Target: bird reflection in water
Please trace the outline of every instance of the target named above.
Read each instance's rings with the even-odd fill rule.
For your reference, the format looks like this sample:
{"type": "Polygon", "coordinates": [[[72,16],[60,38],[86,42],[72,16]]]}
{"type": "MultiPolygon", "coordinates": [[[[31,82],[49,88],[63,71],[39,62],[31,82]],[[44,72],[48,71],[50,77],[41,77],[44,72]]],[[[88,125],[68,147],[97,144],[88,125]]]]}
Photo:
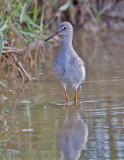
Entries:
{"type": "Polygon", "coordinates": [[[81,116],[78,112],[76,112],[72,111],[74,112],[70,115],[67,114],[65,119],[64,121],[59,127],[57,131],[56,137],[57,145],[58,143],[58,148],[63,151],[64,157],[68,160],[78,160],[81,154],[81,151],[85,148],[88,137],[88,128],[85,120],[81,116]]]}

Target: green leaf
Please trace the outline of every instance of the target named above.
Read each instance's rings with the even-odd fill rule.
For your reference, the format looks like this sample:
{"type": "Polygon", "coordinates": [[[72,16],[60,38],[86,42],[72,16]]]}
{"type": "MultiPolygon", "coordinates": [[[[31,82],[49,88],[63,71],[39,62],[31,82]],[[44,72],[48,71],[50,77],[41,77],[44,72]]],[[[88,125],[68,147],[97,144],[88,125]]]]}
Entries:
{"type": "Polygon", "coordinates": [[[26,21],[31,25],[34,27],[38,28],[39,30],[40,26],[36,24],[35,24],[31,18],[26,14],[25,17],[26,15],[26,21]]]}
{"type": "Polygon", "coordinates": [[[1,10],[0,18],[3,22],[4,21],[4,17],[2,12],[1,10]]]}
{"type": "Polygon", "coordinates": [[[58,9],[61,11],[63,11],[69,8],[71,4],[71,0],[68,0],[68,1],[58,9]]]}
{"type": "Polygon", "coordinates": [[[1,31],[5,30],[7,28],[7,24],[5,22],[0,29],[1,29],[1,31]]]}
{"type": "Polygon", "coordinates": [[[32,32],[27,32],[22,30],[18,30],[18,33],[23,34],[26,36],[27,35],[31,37],[37,38],[41,38],[41,37],[38,33],[38,36],[36,33],[32,32]]]}
{"type": "Polygon", "coordinates": [[[34,12],[33,17],[33,22],[35,23],[37,19],[38,14],[37,5],[37,0],[35,0],[34,12]]]}
{"type": "Polygon", "coordinates": [[[3,44],[3,34],[1,28],[0,29],[0,59],[1,57],[2,50],[3,44]]]}
{"type": "Polygon", "coordinates": [[[21,9],[21,14],[19,20],[21,24],[25,19],[25,15],[27,4],[24,4],[23,8],[22,6],[21,9]]]}
{"type": "Polygon", "coordinates": [[[5,85],[0,79],[0,84],[5,87],[5,85]]]}
{"type": "Polygon", "coordinates": [[[44,29],[48,28],[48,26],[56,19],[54,18],[53,17],[47,25],[44,25],[43,29],[44,27],[44,29]]]}
{"type": "Polygon", "coordinates": [[[1,27],[10,20],[13,15],[20,9],[20,4],[18,3],[17,7],[7,19],[2,25],[1,27]]]}
{"type": "Polygon", "coordinates": [[[29,8],[28,2],[31,0],[27,0],[23,3],[25,4],[21,6],[21,13],[19,17],[20,17],[19,20],[19,21],[21,24],[24,20],[25,22],[25,14],[27,10],[28,6],[29,8]]]}
{"type": "Polygon", "coordinates": [[[11,49],[11,47],[3,46],[3,49],[11,49]]]}
{"type": "Polygon", "coordinates": [[[44,9],[43,7],[42,11],[40,24],[40,31],[42,31],[43,27],[44,14],[44,9]]]}
{"type": "Polygon", "coordinates": [[[32,28],[30,24],[30,20],[28,19],[24,22],[26,22],[29,32],[30,30],[31,32],[32,28]]]}
{"type": "Polygon", "coordinates": [[[95,24],[98,25],[98,23],[100,20],[102,13],[103,13],[102,10],[99,10],[97,13],[95,21],[95,24]]]}

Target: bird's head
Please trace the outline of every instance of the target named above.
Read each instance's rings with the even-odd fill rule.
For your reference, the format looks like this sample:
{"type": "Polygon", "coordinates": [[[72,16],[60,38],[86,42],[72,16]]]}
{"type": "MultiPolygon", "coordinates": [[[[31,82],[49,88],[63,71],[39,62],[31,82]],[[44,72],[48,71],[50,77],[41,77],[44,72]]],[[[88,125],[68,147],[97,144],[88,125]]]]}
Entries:
{"type": "Polygon", "coordinates": [[[47,39],[44,41],[48,41],[48,40],[53,38],[54,37],[59,34],[66,35],[72,35],[73,33],[73,29],[72,25],[68,22],[65,22],[61,23],[58,27],[57,33],[56,31],[52,36],[51,36],[47,39]]]}
{"type": "Polygon", "coordinates": [[[58,32],[63,35],[69,35],[73,33],[73,29],[72,25],[68,22],[65,22],[61,23],[58,27],[58,32]]]}

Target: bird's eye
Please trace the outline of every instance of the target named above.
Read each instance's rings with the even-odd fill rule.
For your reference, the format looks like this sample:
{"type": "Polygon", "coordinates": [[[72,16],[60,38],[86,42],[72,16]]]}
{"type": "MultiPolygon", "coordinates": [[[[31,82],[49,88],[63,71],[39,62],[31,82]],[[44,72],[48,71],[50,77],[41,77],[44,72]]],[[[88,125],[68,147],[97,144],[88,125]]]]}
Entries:
{"type": "Polygon", "coordinates": [[[64,27],[64,30],[68,28],[64,27]]]}

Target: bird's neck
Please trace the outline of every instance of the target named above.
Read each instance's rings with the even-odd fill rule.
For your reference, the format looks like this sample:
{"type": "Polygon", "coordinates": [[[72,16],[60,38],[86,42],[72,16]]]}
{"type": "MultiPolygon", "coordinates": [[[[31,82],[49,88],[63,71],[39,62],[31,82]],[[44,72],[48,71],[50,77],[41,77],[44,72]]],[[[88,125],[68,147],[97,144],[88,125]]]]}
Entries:
{"type": "Polygon", "coordinates": [[[72,40],[73,36],[71,35],[64,35],[62,39],[62,47],[66,47],[64,46],[68,47],[72,47],[72,40]]]}

